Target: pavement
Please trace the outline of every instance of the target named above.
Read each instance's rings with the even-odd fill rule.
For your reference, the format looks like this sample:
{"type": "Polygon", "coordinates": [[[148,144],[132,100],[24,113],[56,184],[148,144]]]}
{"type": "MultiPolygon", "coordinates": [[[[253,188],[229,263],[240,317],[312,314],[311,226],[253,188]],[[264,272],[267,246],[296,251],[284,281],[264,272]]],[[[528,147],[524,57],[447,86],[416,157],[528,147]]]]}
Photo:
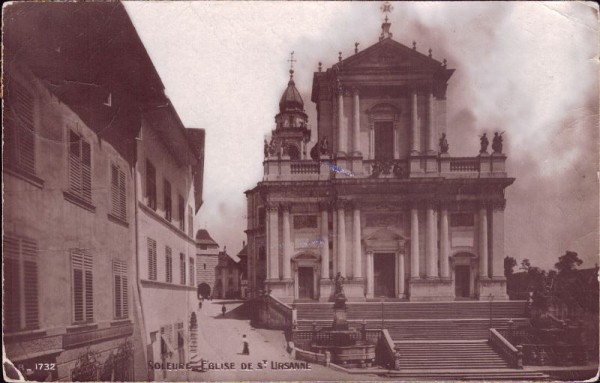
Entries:
{"type": "Polygon", "coordinates": [[[187,370],[173,371],[168,372],[167,380],[172,381],[332,381],[346,381],[383,380],[375,375],[357,375],[335,370],[321,365],[293,360],[286,351],[286,343],[283,331],[252,328],[243,302],[217,300],[205,301],[202,308],[197,311],[198,321],[198,357],[204,360],[204,372],[187,370]],[[249,344],[250,354],[242,356],[243,338],[244,333],[249,344]],[[221,316],[221,308],[224,303],[228,311],[225,316],[221,316]],[[304,363],[304,368],[295,368],[290,363],[304,363]]]}

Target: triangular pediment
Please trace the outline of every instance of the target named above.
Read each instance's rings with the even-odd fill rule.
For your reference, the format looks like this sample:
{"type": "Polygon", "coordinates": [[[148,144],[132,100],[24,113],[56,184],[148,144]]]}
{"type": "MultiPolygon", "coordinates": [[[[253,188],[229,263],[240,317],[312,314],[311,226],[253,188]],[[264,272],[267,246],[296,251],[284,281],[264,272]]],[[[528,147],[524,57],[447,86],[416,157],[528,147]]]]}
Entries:
{"type": "Polygon", "coordinates": [[[368,237],[367,236],[366,240],[371,241],[397,241],[402,239],[402,237],[401,236],[386,228],[385,228],[378,230],[373,233],[368,237]]]}
{"type": "Polygon", "coordinates": [[[340,66],[344,71],[365,69],[372,68],[387,68],[392,67],[399,68],[403,67],[408,68],[417,68],[420,70],[428,69],[433,70],[445,69],[442,63],[414,49],[408,47],[394,40],[387,38],[373,45],[368,48],[349,57],[336,65],[340,66]]]}

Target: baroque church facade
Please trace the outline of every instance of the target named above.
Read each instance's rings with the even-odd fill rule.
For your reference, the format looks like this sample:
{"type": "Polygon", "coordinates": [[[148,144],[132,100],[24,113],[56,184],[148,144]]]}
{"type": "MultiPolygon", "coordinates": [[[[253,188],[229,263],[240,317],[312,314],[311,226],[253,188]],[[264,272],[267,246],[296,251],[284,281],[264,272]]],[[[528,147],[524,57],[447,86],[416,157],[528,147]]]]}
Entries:
{"type": "Polygon", "coordinates": [[[281,98],[270,143],[265,140],[264,178],[247,192],[248,277],[250,294],[255,297],[267,293],[285,302],[312,300],[325,302],[333,300],[334,280],[338,274],[344,278],[344,292],[349,301],[379,300],[383,299],[419,301],[507,299],[504,272],[504,190],[515,181],[507,176],[501,138],[494,139],[493,150],[489,151],[487,138],[482,138],[480,152],[472,157],[451,157],[446,138],[453,132],[446,122],[446,90],[454,69],[428,55],[394,41],[386,18],[378,43],[347,58],[324,70],[321,66],[314,74],[311,99],[317,110],[317,144],[309,149],[311,134],[302,98],[295,86],[292,68],[288,85],[281,98]]]}

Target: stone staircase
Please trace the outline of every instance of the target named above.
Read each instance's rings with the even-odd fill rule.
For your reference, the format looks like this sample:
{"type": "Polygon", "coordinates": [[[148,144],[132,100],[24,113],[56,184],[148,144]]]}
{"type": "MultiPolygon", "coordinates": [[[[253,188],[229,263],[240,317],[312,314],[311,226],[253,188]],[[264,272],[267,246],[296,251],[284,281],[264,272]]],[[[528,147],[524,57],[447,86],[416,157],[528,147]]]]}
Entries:
{"type": "Polygon", "coordinates": [[[401,355],[400,364],[401,370],[408,369],[428,369],[432,368],[439,369],[457,369],[508,368],[509,366],[505,360],[484,340],[482,341],[456,341],[452,342],[446,341],[424,342],[395,342],[396,347],[399,351],[401,355]]]}
{"type": "MultiPolygon", "coordinates": [[[[487,342],[490,326],[499,329],[506,328],[511,318],[516,326],[528,323],[525,313],[526,301],[458,301],[456,302],[388,302],[382,303],[372,302],[348,303],[347,319],[353,327],[360,327],[364,320],[368,329],[378,329],[382,327],[386,328],[401,354],[400,370],[390,372],[388,376],[410,380],[437,380],[441,379],[462,380],[543,380],[549,378],[542,373],[513,369],[487,342]],[[490,313],[493,319],[490,323],[490,313]]],[[[333,303],[296,303],[298,329],[309,330],[315,322],[319,328],[331,325],[333,314],[333,303]]]]}

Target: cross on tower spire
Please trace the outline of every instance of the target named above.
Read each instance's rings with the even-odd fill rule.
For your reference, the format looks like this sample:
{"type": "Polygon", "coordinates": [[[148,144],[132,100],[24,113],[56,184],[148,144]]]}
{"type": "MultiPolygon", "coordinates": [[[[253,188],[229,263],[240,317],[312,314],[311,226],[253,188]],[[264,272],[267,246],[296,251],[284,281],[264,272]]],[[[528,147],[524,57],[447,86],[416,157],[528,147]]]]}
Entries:
{"type": "Polygon", "coordinates": [[[293,68],[294,64],[297,60],[294,59],[294,52],[293,50],[290,54],[290,59],[286,61],[290,62],[290,71],[289,69],[290,76],[290,80],[292,80],[294,71],[293,68]]]}

